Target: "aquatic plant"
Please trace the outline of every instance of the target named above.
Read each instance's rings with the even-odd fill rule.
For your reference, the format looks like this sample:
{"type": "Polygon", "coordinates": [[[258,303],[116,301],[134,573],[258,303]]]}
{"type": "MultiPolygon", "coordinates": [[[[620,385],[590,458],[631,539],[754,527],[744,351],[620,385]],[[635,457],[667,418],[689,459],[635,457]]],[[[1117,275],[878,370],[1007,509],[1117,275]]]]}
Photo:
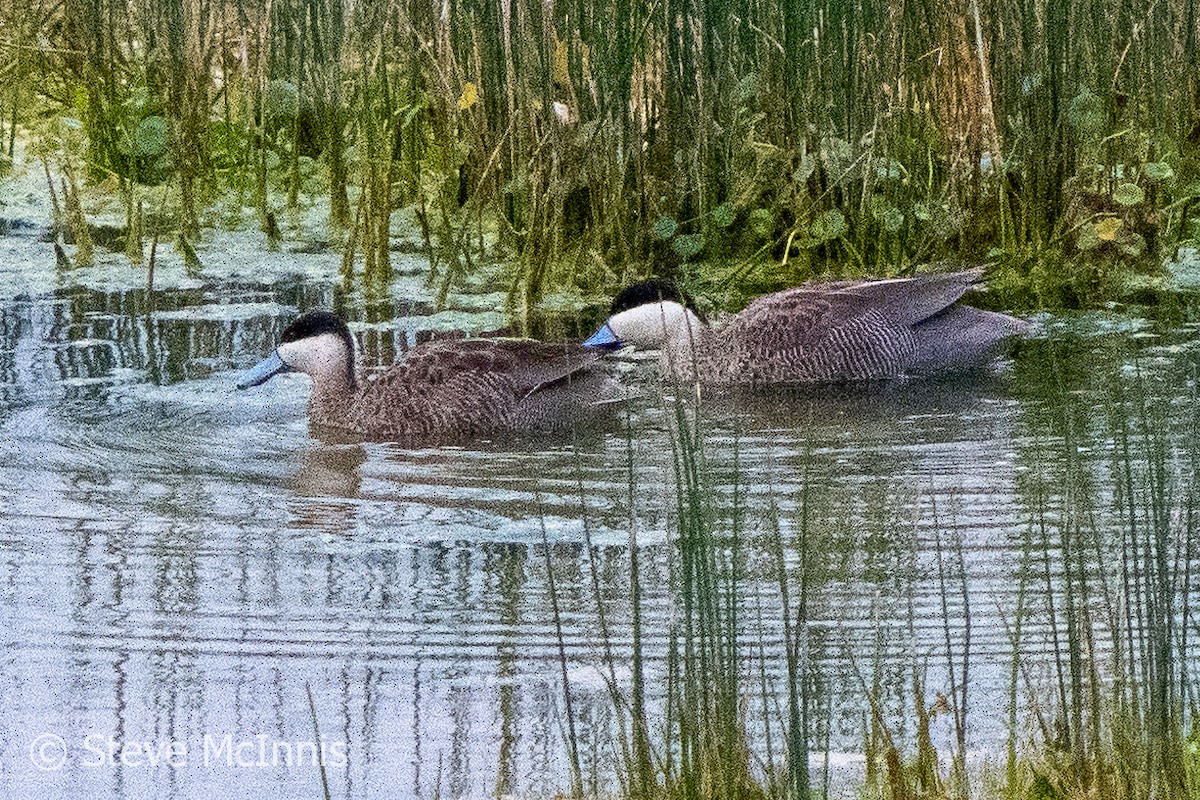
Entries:
{"type": "Polygon", "coordinates": [[[1005,266],[1010,297],[1075,304],[1151,285],[1158,254],[1195,233],[1200,179],[1195,143],[1200,114],[1192,72],[1200,36],[1190,0],[1110,5],[1013,3],[939,8],[874,1],[853,5],[610,0],[601,4],[462,1],[439,11],[424,3],[349,4],[338,0],[277,0],[197,6],[179,0],[72,2],[44,7],[36,0],[14,0],[0,7],[0,24],[13,33],[0,46],[0,114],[10,149],[19,127],[46,136],[42,119],[77,118],[86,134],[89,174],[174,186],[183,233],[195,241],[202,206],[218,190],[252,188],[264,231],[269,215],[324,193],[351,267],[361,257],[366,275],[386,274],[392,211],[410,208],[424,234],[441,295],[486,258],[508,260],[511,311],[525,318],[548,289],[574,285],[586,292],[627,282],[630,273],[675,268],[713,284],[749,283],[766,290],[819,273],[898,273],[928,259],[993,259],[1005,266]]]}
{"type": "MultiPolygon", "coordinates": [[[[638,497],[635,443],[628,442],[632,663],[626,664],[603,599],[608,595],[589,534],[590,582],[598,619],[622,797],[828,797],[830,771],[810,768],[811,757],[827,749],[831,719],[815,644],[823,634],[813,608],[837,608],[836,591],[824,571],[830,559],[850,559],[895,588],[881,603],[906,602],[913,617],[917,580],[932,588],[944,643],[931,652],[913,652],[903,675],[884,673],[890,631],[875,630],[854,664],[863,698],[864,796],[883,798],[1111,798],[1133,800],[1193,798],[1200,787],[1200,755],[1196,735],[1194,570],[1200,556],[1195,520],[1195,480],[1200,471],[1196,375],[1092,369],[1044,342],[1045,358],[1032,359],[1042,377],[1029,389],[1017,442],[1018,524],[998,534],[1012,538],[1016,605],[999,610],[1011,648],[1005,749],[982,762],[969,758],[971,730],[995,710],[970,698],[979,656],[971,625],[979,595],[970,578],[973,556],[960,519],[968,499],[914,488],[925,527],[919,540],[904,506],[873,495],[860,500],[878,511],[878,520],[856,518],[849,498],[832,495],[814,452],[789,463],[792,488],[753,486],[768,513],[749,520],[736,431],[714,450],[703,401],[681,386],[663,405],[672,448],[667,466],[671,480],[666,552],[673,616],[666,648],[647,652],[637,619],[642,596],[638,566],[643,559],[633,510],[638,497]]],[[[588,502],[580,481],[580,511],[587,527],[588,502]]]]}
{"type": "MultiPolygon", "coordinates": [[[[1015,703],[1019,684],[1024,689],[1043,749],[1041,756],[1026,754],[1025,780],[1058,797],[1194,797],[1196,790],[1196,754],[1188,733],[1194,723],[1196,678],[1190,666],[1193,587],[1190,576],[1198,556],[1194,515],[1196,466],[1194,387],[1186,407],[1161,399],[1172,395],[1136,369],[1129,375],[1106,375],[1106,412],[1098,416],[1076,386],[1089,380],[1051,353],[1047,400],[1033,405],[1032,427],[1039,432],[1035,467],[1022,478],[1030,523],[1023,545],[1021,601],[1009,627],[1014,649],[1012,690],[1015,703]],[[1039,685],[1017,654],[1040,645],[1051,648],[1051,685],[1039,685]],[[1108,468],[1098,474],[1090,443],[1110,441],[1108,468]],[[1031,641],[1030,624],[1042,626],[1049,641],[1031,641]]],[[[1010,746],[1009,781],[1018,781],[1017,749],[1010,746]]]]}

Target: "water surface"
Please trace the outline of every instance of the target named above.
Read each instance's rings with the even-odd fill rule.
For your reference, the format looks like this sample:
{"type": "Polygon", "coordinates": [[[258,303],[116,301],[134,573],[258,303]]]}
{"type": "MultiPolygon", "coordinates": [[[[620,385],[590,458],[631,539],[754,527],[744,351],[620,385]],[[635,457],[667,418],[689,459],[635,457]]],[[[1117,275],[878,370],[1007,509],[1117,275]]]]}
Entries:
{"type": "MultiPolygon", "coordinates": [[[[0,302],[0,602],[6,621],[0,653],[1,780],[9,797],[319,797],[320,775],[303,743],[314,741],[310,692],[334,797],[547,796],[569,788],[561,663],[546,565],[558,595],[567,675],[590,786],[611,786],[613,749],[606,674],[626,681],[630,648],[629,541],[639,546],[651,698],[662,698],[667,633],[679,610],[673,590],[673,407],[653,381],[610,426],[567,440],[420,448],[322,443],[309,437],[304,419],[307,379],[288,374],[246,393],[233,388],[238,371],[265,355],[296,311],[336,305],[351,312],[369,364],[389,364],[421,338],[432,305],[419,280],[398,282],[382,310],[335,288],[333,260],[261,281],[224,273],[146,293],[128,267],[109,266],[117,277],[54,273],[52,256],[22,271],[0,302]],[[605,608],[609,639],[601,637],[597,606],[605,608]]],[[[750,392],[706,399],[702,411],[714,498],[737,508],[747,553],[743,597],[749,713],[762,713],[753,688],[762,676],[777,690],[785,676],[772,536],[791,546],[808,518],[816,560],[805,635],[829,724],[829,747],[853,768],[873,685],[903,732],[913,669],[923,673],[930,697],[953,689],[947,666],[969,654],[970,745],[995,753],[1008,734],[1006,703],[1013,653],[1007,630],[1037,521],[1036,498],[1057,492],[1055,466],[1068,448],[1090,453],[1101,497],[1109,497],[1114,387],[1137,387],[1168,412],[1161,427],[1173,447],[1187,451],[1196,360],[1193,329],[1144,325],[1118,315],[1071,323],[1043,319],[1043,333],[993,370],[952,380],[802,391],[750,392]]],[[[1049,632],[1033,616],[1020,655],[1034,666],[1053,649],[1049,632]]],[[[948,715],[934,720],[939,742],[951,738],[948,715]]]]}

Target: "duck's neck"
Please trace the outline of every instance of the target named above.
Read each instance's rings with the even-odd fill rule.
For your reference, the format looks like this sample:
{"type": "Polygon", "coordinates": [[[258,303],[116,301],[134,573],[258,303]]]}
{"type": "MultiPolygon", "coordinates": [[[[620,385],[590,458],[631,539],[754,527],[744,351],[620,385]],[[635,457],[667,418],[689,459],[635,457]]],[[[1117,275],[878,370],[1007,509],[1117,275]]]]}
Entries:
{"type": "Polygon", "coordinates": [[[312,375],[312,387],[308,405],[308,413],[310,421],[323,426],[338,428],[352,426],[350,418],[356,405],[355,400],[361,383],[351,367],[312,375]]]}
{"type": "Polygon", "coordinates": [[[709,363],[713,345],[714,333],[707,325],[692,312],[685,308],[681,317],[667,331],[668,335],[663,343],[660,362],[663,374],[683,382],[693,382],[703,377],[709,363]]]}

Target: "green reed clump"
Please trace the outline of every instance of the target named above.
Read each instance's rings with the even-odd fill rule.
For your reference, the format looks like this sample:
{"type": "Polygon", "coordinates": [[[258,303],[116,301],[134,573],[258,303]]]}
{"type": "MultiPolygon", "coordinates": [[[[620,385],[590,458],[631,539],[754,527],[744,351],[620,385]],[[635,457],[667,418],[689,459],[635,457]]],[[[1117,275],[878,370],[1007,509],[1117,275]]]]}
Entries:
{"type": "Polygon", "coordinates": [[[750,771],[750,755],[740,702],[743,667],[740,650],[738,616],[742,577],[740,573],[741,521],[735,509],[729,517],[717,505],[703,445],[699,413],[690,419],[681,405],[676,407],[676,422],[672,430],[675,500],[676,544],[673,555],[673,581],[678,588],[680,623],[672,628],[669,644],[667,720],[668,736],[678,742],[678,760],[665,768],[667,795],[685,798],[713,797],[734,798],[762,796],[764,791],[750,771]]]}
{"type": "Polygon", "coordinates": [[[610,0],[592,4],[467,0],[439,8],[409,0],[357,5],[340,0],[264,0],[196,6],[179,0],[71,2],[46,9],[18,0],[0,8],[0,24],[15,34],[0,44],[0,71],[12,79],[0,103],[9,132],[48,114],[80,118],[87,134],[89,174],[177,186],[181,225],[192,239],[202,207],[217,189],[254,185],[261,216],[327,194],[333,231],[355,227],[354,195],[369,194],[353,252],[383,264],[389,211],[414,208],[437,266],[438,290],[458,284],[484,258],[510,262],[511,309],[526,317],[550,288],[600,290],[649,269],[678,269],[715,283],[748,282],[765,289],[820,273],[901,272],[927,260],[992,258],[1004,264],[1013,296],[1077,304],[1142,287],[1163,251],[1194,234],[1200,200],[1200,98],[1194,74],[1200,33],[1191,0],[1112,4],[900,5],[877,0],[859,4],[610,0]]]}
{"type": "Polygon", "coordinates": [[[1018,683],[1025,688],[1044,752],[1021,757],[1010,747],[1009,786],[1031,784],[1041,796],[1061,798],[1193,798],[1198,791],[1195,734],[1197,684],[1192,663],[1194,646],[1187,632],[1196,623],[1189,602],[1195,591],[1190,576],[1198,557],[1194,511],[1198,470],[1194,387],[1181,430],[1178,406],[1171,405],[1172,387],[1145,385],[1155,378],[1108,376],[1107,415],[1098,415],[1063,364],[1056,364],[1043,418],[1038,421],[1054,450],[1039,453],[1039,467],[1026,480],[1032,520],[1025,544],[1019,607],[1011,632],[1016,653],[1038,643],[1029,641],[1028,625],[1043,624],[1050,650],[1051,687],[1039,686],[1030,667],[1014,657],[1012,690],[1015,701],[1018,683]],[[1094,442],[1112,442],[1109,463],[1098,468],[1091,451],[1094,442]]]}
{"type": "MultiPolygon", "coordinates": [[[[591,555],[591,586],[597,612],[609,696],[613,705],[622,796],[638,798],[805,798],[811,795],[808,761],[813,733],[818,730],[810,684],[807,576],[811,563],[807,488],[801,497],[797,542],[785,542],[777,513],[768,520],[767,530],[754,535],[745,530],[745,494],[735,445],[732,464],[712,462],[701,413],[678,397],[665,408],[670,418],[670,469],[673,502],[668,531],[667,557],[673,615],[664,646],[648,647],[642,627],[642,561],[650,553],[638,543],[635,507],[642,490],[633,468],[639,458],[631,435],[628,445],[630,526],[628,549],[632,649],[628,685],[617,677],[626,664],[618,659],[611,622],[606,611],[580,483],[586,547],[591,555]],[[779,632],[764,620],[764,602],[781,601],[784,645],[768,652],[764,641],[779,632]],[[775,655],[787,665],[781,678],[773,677],[775,655]],[[750,560],[771,565],[756,573],[747,565],[750,560]],[[647,707],[648,695],[657,698],[653,717],[647,707]],[[758,618],[757,638],[748,621],[758,618]],[[752,743],[766,741],[765,753],[752,743]]],[[[569,751],[578,753],[576,729],[567,725],[569,751]]]]}

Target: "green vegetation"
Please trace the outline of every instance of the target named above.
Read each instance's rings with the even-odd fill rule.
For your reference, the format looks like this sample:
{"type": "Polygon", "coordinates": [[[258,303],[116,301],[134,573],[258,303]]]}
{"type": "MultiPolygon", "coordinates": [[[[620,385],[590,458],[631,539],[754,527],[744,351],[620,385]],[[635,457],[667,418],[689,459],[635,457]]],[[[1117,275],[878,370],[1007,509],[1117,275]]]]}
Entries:
{"type": "MultiPolygon", "coordinates": [[[[1193,570],[1200,554],[1196,510],[1200,455],[1195,435],[1197,399],[1194,380],[1183,380],[1188,403],[1184,413],[1156,386],[1139,372],[1130,378],[1110,380],[1105,416],[1065,387],[1089,380],[1052,356],[1045,414],[1030,426],[1051,435],[1054,447],[1038,446],[1037,467],[1023,476],[1029,523],[1025,539],[1020,601],[1012,631],[1015,650],[1029,644],[1021,634],[1022,616],[1049,622],[1055,667],[1050,691],[1033,704],[1046,753],[1033,770],[1031,794],[1038,797],[1183,798],[1200,795],[1200,744],[1194,650],[1193,570]],[[1096,475],[1083,454],[1096,441],[1111,442],[1108,469],[1096,475]]],[[[1027,668],[1014,659],[1013,684],[1034,688],[1027,668]]]]}
{"type": "Polygon", "coordinates": [[[546,292],[605,292],[637,273],[673,271],[706,287],[758,292],[819,274],[899,273],[930,260],[995,261],[1001,302],[1078,306],[1152,287],[1163,256],[1200,233],[1200,23],[1194,0],[980,4],[722,2],[608,0],[598,3],[468,0],[442,5],[423,2],[342,3],[337,0],[251,0],[237,3],[5,0],[0,3],[0,148],[11,158],[19,131],[57,174],[108,183],[125,198],[131,239],[146,230],[138,211],[151,186],[148,206],[178,209],[161,227],[194,242],[219,198],[232,195],[254,207],[271,243],[281,237],[278,215],[321,196],[348,275],[386,283],[395,209],[412,209],[432,265],[430,281],[443,295],[483,262],[507,262],[511,310],[522,318],[546,292]]]}
{"type": "MultiPolygon", "coordinates": [[[[666,645],[648,649],[639,629],[640,566],[648,556],[630,527],[628,612],[633,620],[631,657],[622,652],[630,632],[612,631],[598,574],[606,555],[586,540],[615,740],[621,798],[812,798],[830,796],[828,771],[820,766],[833,724],[821,654],[836,644],[837,582],[846,576],[846,558],[861,559],[864,577],[850,582],[856,592],[875,588],[884,603],[907,603],[914,614],[914,584],[934,585],[945,636],[941,652],[912,652],[909,678],[880,675],[880,662],[857,664],[857,681],[870,706],[861,712],[866,769],[857,796],[887,800],[1089,800],[1190,800],[1200,795],[1200,688],[1195,671],[1195,566],[1200,560],[1196,481],[1200,473],[1200,401],[1193,376],[1095,375],[1045,341],[1045,359],[1030,359],[1028,411],[1017,434],[1019,521],[1010,536],[1017,606],[999,609],[1012,651],[1008,708],[988,708],[968,697],[978,656],[973,654],[971,559],[958,501],[932,508],[936,494],[922,500],[935,529],[918,537],[907,501],[871,495],[857,511],[853,491],[822,470],[818,453],[798,454],[777,465],[788,487],[747,486],[737,450],[707,446],[702,409],[668,399],[674,482],[665,549],[674,611],[666,645]],[[1007,713],[1008,744],[979,761],[968,753],[968,732],[977,716],[994,718],[1007,713]],[[769,514],[747,515],[750,491],[766,492],[769,514]],[[1177,394],[1164,380],[1190,387],[1184,406],[1172,401],[1177,394]],[[646,682],[658,684],[654,710],[648,710],[646,682]],[[1106,399],[1105,412],[1095,414],[1096,396],[1106,399]]],[[[580,781],[577,727],[562,725],[574,758],[573,796],[609,795],[580,781]]],[[[630,472],[629,504],[643,491],[630,472]]],[[[872,661],[888,648],[879,638],[872,661]]],[[[575,713],[567,690],[564,714],[575,713]]]]}

